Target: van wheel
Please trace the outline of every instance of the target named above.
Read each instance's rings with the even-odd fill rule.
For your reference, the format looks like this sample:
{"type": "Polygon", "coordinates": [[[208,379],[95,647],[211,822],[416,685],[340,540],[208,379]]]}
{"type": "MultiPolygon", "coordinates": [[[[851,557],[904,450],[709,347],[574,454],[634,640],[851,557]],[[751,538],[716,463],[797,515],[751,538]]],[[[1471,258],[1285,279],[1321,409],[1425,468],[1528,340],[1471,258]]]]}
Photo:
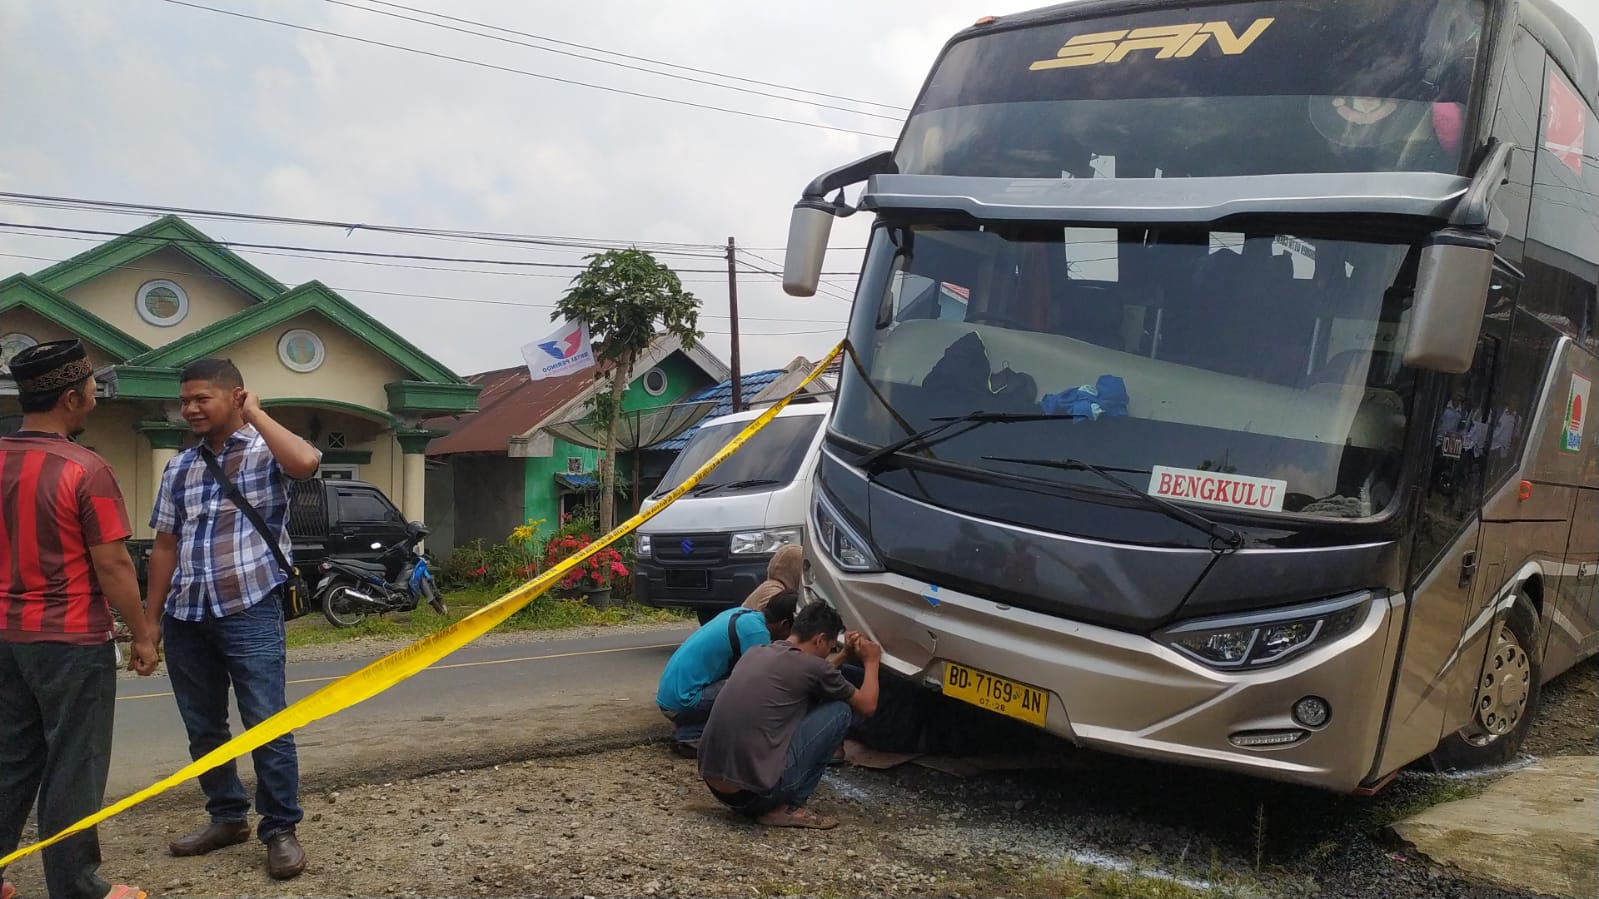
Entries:
{"type": "Polygon", "coordinates": [[[1442,769],[1468,769],[1507,764],[1515,758],[1535,718],[1541,693],[1541,660],[1535,653],[1538,622],[1535,609],[1526,595],[1521,594],[1504,621],[1499,624],[1479,681],[1472,720],[1457,733],[1446,738],[1433,753],[1434,762],[1442,769]]]}
{"type": "Polygon", "coordinates": [[[699,624],[703,625],[708,623],[718,615],[723,610],[711,608],[698,607],[694,610],[699,624]]]}

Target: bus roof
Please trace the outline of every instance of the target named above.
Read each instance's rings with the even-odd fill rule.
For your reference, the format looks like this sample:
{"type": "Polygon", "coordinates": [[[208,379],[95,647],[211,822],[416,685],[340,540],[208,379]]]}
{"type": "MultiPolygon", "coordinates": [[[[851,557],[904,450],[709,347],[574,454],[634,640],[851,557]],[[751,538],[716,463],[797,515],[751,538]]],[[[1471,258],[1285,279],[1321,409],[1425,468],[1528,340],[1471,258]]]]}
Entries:
{"type": "MultiPolygon", "coordinates": [[[[1592,35],[1569,11],[1553,0],[1519,0],[1519,22],[1540,42],[1578,88],[1590,105],[1599,109],[1599,59],[1592,35]]],[[[1182,0],[1077,0],[996,18],[993,25],[968,27],[953,37],[950,44],[971,35],[994,30],[1049,23],[1055,21],[1119,13],[1133,13],[1165,7],[1196,5],[1182,0]]],[[[1488,0],[1490,5],[1509,5],[1517,0],[1488,0]]],[[[1203,0],[1210,3],[1232,2],[1232,0],[1203,0]]]]}
{"type": "Polygon", "coordinates": [[[1592,35],[1567,9],[1551,0],[1521,0],[1520,20],[1522,25],[1540,42],[1578,88],[1591,107],[1599,108],[1599,59],[1592,35]]]}

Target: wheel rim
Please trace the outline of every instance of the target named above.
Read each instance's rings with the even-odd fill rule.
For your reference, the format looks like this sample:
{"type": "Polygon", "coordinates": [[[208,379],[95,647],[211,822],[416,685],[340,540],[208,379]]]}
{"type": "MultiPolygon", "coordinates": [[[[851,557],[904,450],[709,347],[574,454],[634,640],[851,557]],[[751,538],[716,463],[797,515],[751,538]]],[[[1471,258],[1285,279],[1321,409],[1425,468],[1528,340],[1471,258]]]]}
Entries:
{"type": "Polygon", "coordinates": [[[1467,739],[1475,745],[1485,745],[1511,733],[1521,724],[1531,692],[1531,665],[1526,650],[1507,622],[1499,626],[1477,693],[1474,726],[1467,739]]]}
{"type": "Polygon", "coordinates": [[[332,591],[327,600],[328,605],[332,618],[336,619],[335,623],[346,626],[353,626],[364,619],[366,612],[358,600],[348,599],[348,588],[340,587],[332,591]]]}

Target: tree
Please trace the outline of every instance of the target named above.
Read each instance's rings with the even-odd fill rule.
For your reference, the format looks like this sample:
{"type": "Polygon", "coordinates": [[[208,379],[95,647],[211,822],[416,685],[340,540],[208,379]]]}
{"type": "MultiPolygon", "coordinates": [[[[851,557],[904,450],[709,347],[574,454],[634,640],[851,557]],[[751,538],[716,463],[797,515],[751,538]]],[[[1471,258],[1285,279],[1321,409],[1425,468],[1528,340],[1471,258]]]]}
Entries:
{"type": "Polygon", "coordinates": [[[703,335],[697,328],[699,299],[683,289],[679,276],[648,253],[635,249],[608,251],[584,257],[589,266],[573,280],[571,288],[557,303],[551,320],[582,320],[588,323],[600,375],[609,378],[609,389],[591,403],[596,420],[606,426],[600,465],[600,530],[606,533],[614,527],[614,461],[617,424],[624,390],[631,380],[634,365],[660,331],[678,339],[686,351],[703,335]]]}

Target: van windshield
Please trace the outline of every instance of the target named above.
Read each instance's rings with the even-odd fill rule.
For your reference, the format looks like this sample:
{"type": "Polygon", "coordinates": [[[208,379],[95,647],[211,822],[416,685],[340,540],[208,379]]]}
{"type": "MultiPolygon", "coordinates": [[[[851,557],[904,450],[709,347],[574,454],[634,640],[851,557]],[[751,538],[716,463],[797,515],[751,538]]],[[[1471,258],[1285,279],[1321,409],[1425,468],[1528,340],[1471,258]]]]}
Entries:
{"type": "MultiPolygon", "coordinates": [[[[810,447],[817,429],[826,416],[820,415],[796,415],[776,418],[754,436],[742,447],[707,476],[701,487],[722,484],[733,490],[738,483],[750,482],[751,490],[760,487],[770,489],[793,481],[810,447]]],[[[668,470],[652,498],[664,496],[707,462],[747,425],[748,421],[735,421],[703,427],[692,437],[668,470]]]]}

